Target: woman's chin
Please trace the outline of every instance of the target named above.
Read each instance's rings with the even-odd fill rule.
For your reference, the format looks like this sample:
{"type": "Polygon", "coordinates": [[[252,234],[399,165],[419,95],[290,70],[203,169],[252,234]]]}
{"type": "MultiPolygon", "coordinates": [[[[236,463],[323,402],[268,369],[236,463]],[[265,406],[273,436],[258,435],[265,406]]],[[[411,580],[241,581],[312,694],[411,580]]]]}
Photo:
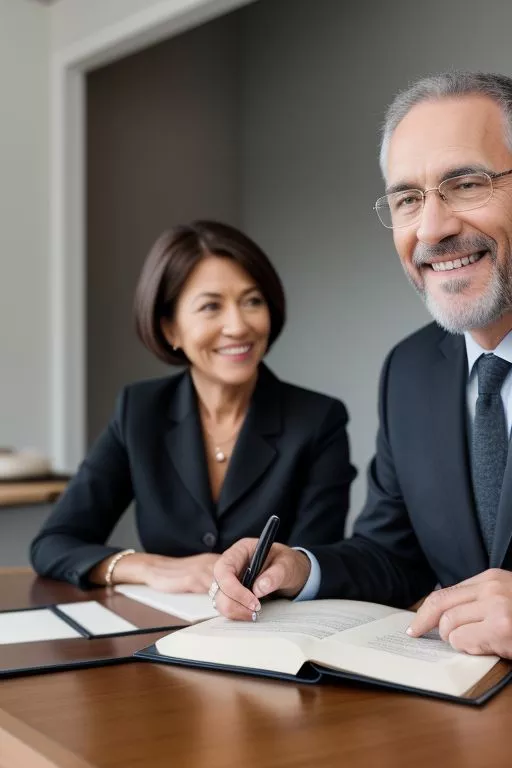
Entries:
{"type": "Polygon", "coordinates": [[[257,373],[258,366],[252,363],[243,365],[237,364],[231,364],[227,366],[223,366],[221,370],[214,371],[212,378],[215,378],[221,384],[228,386],[242,386],[254,380],[257,373]]]}

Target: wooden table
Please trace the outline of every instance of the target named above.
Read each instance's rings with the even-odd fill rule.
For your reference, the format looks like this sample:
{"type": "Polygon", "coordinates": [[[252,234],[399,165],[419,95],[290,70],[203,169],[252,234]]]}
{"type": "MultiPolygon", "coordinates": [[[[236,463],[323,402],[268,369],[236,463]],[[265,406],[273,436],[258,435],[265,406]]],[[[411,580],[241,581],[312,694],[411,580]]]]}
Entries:
{"type": "Polygon", "coordinates": [[[101,767],[200,768],[369,768],[442,768],[446,766],[503,768],[511,765],[512,687],[503,691],[481,709],[345,684],[302,686],[229,674],[133,662],[124,665],[17,678],[0,682],[0,766],[79,768],[101,767]]]}

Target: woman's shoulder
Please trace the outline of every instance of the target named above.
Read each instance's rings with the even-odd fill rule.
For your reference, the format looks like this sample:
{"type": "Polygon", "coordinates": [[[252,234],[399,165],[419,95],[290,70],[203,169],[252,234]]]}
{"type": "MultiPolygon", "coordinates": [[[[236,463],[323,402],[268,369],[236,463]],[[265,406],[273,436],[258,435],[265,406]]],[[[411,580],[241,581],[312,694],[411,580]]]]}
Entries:
{"type": "Polygon", "coordinates": [[[124,415],[129,417],[135,414],[148,414],[152,412],[160,412],[169,408],[174,401],[186,378],[186,372],[182,371],[174,375],[136,381],[125,385],[120,394],[118,401],[118,408],[124,415]]]}
{"type": "Polygon", "coordinates": [[[157,397],[162,393],[170,393],[177,388],[187,372],[182,371],[176,374],[156,378],[144,379],[129,383],[123,388],[123,392],[131,399],[144,399],[157,397]]]}

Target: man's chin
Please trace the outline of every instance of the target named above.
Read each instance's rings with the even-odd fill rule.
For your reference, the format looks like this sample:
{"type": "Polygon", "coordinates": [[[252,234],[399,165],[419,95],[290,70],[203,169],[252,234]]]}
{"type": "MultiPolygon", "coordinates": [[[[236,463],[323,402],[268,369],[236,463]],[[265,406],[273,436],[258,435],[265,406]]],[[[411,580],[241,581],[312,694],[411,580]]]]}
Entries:
{"type": "Polygon", "coordinates": [[[442,302],[435,299],[430,292],[426,292],[424,298],[427,309],[437,323],[448,332],[454,334],[460,334],[480,328],[484,328],[499,320],[504,313],[504,309],[497,306],[487,305],[485,301],[477,302],[473,299],[459,295],[452,295],[449,299],[444,296],[442,302]]]}

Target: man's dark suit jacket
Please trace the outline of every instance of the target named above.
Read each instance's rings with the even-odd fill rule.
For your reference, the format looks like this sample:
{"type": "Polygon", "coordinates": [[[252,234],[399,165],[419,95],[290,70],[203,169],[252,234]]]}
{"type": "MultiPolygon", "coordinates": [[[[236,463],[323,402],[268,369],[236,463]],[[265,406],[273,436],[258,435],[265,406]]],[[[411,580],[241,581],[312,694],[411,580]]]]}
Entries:
{"type": "Polygon", "coordinates": [[[438,582],[443,586],[450,586],[491,567],[512,569],[512,456],[510,452],[498,512],[494,546],[489,559],[482,540],[473,497],[467,439],[466,387],[468,374],[466,349],[463,336],[450,335],[432,323],[394,347],[386,360],[381,377],[379,400],[379,426],[376,455],[369,468],[367,502],[354,528],[354,537],[335,547],[311,547],[321,566],[322,578],[319,597],[347,597],[407,607],[431,591],[438,582]]]}
{"type": "Polygon", "coordinates": [[[258,537],[269,515],[276,514],[282,519],[276,540],[305,547],[343,539],[350,485],[356,473],[350,462],[346,431],[347,413],[342,402],[280,381],[262,364],[249,410],[235,447],[217,505],[212,501],[195,388],[188,372],[168,378],[138,383],[125,388],[120,396],[113,419],[90,452],[31,547],[32,564],[39,574],[86,586],[88,570],[118,549],[104,544],[129,503],[135,498],[137,526],[141,542],[146,552],[177,557],[207,552],[221,552],[243,536],[258,537]]]}

